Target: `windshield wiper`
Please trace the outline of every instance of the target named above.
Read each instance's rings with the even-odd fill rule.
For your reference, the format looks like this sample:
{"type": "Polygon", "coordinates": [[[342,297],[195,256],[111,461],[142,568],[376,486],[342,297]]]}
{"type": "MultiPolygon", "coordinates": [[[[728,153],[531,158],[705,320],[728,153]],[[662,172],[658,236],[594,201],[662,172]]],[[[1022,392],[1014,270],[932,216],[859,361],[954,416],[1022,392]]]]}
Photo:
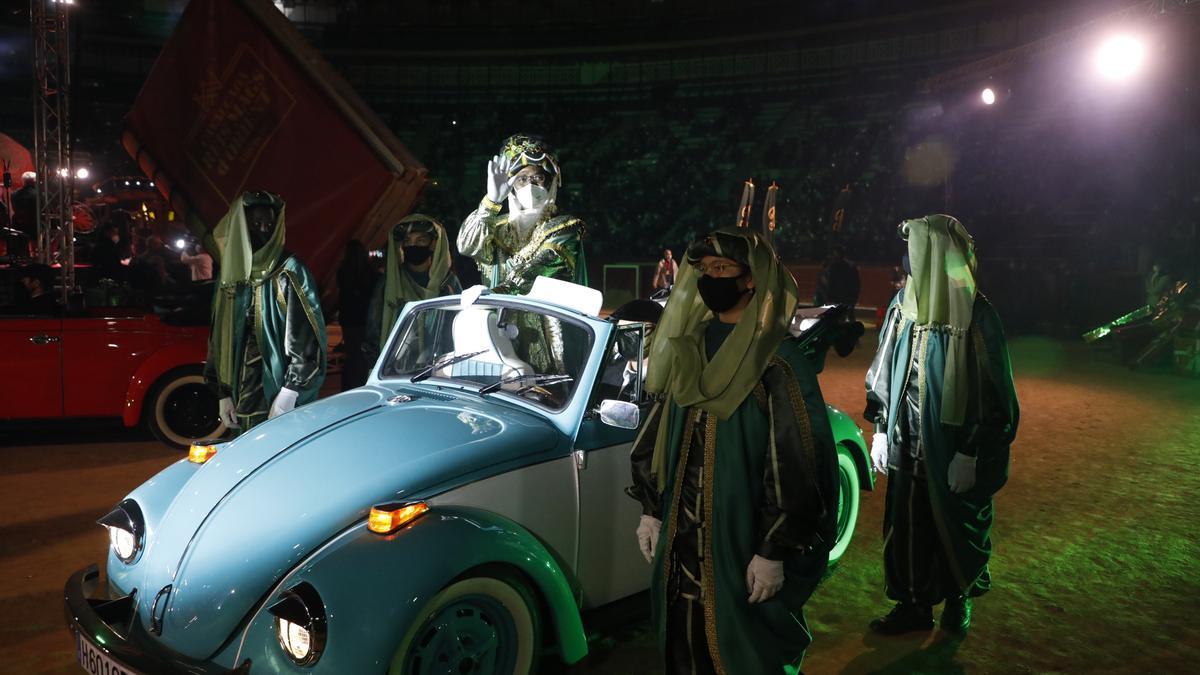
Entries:
{"type": "Polygon", "coordinates": [[[445,357],[436,361],[410,378],[410,382],[416,383],[428,378],[436,371],[449,366],[479,355],[489,350],[485,349],[469,353],[445,357]]]}
{"type": "Polygon", "coordinates": [[[485,395],[493,392],[499,389],[504,385],[520,382],[529,382],[513,393],[519,394],[532,387],[545,384],[550,385],[573,381],[574,377],[566,375],[544,375],[530,376],[516,375],[485,386],[479,390],[479,395],[485,395]]]}

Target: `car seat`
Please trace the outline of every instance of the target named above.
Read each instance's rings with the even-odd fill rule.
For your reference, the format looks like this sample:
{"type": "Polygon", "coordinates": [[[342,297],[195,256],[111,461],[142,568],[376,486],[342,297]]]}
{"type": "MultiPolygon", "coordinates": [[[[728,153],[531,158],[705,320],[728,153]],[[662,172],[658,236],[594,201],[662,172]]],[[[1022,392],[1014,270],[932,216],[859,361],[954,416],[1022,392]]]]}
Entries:
{"type": "Polygon", "coordinates": [[[490,382],[516,376],[529,377],[535,374],[534,369],[518,357],[511,340],[499,327],[498,309],[474,307],[460,310],[453,322],[454,351],[457,355],[480,351],[484,352],[467,360],[450,366],[450,376],[477,379],[484,378],[490,382]]]}

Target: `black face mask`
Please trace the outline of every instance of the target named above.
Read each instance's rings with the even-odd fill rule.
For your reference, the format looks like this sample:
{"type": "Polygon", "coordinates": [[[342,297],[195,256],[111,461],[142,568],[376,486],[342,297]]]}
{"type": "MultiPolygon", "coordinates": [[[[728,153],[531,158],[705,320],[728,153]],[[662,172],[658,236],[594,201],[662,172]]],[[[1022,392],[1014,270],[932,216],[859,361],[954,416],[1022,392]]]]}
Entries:
{"type": "Polygon", "coordinates": [[[738,304],[742,296],[753,289],[737,290],[737,277],[712,277],[704,274],[698,279],[697,288],[703,301],[707,307],[715,313],[720,313],[728,311],[738,304]]]}
{"type": "Polygon", "coordinates": [[[422,246],[402,246],[405,263],[413,265],[418,265],[422,264],[432,256],[432,252],[430,248],[422,246]]]}

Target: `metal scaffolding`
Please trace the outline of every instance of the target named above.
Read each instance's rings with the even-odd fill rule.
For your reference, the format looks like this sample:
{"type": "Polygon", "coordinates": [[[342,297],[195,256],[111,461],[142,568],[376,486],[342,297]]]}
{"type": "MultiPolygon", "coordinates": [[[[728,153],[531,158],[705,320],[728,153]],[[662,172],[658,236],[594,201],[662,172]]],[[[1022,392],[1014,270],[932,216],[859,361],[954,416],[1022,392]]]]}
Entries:
{"type": "Polygon", "coordinates": [[[70,142],[70,68],[68,11],[71,0],[31,0],[31,27],[33,35],[34,103],[34,157],[38,186],[38,232],[36,257],[41,263],[51,264],[56,261],[62,263],[63,302],[66,307],[67,295],[74,286],[74,230],[72,216],[72,182],[70,142]]]}

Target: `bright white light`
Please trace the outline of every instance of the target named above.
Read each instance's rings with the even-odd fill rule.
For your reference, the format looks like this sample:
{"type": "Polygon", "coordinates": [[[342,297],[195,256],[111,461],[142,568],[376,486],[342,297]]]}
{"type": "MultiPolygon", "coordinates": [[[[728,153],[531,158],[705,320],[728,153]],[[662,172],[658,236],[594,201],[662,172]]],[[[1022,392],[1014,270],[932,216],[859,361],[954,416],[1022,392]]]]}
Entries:
{"type": "Polygon", "coordinates": [[[57,174],[61,177],[65,178],[69,176],[69,170],[65,168],[62,168],[58,169],[57,174]]]}
{"type": "Polygon", "coordinates": [[[281,646],[297,661],[302,661],[308,657],[311,650],[311,641],[309,631],[304,627],[282,619],[278,619],[278,633],[281,646]]]}
{"type": "Polygon", "coordinates": [[[85,180],[89,177],[90,173],[88,169],[84,167],[80,167],[76,172],[76,178],[81,180],[85,180]]]}
{"type": "Polygon", "coordinates": [[[1141,67],[1145,54],[1145,47],[1141,41],[1129,35],[1119,35],[1110,38],[1103,43],[1096,54],[1096,66],[1101,75],[1107,79],[1117,81],[1128,79],[1132,75],[1141,67]]]}
{"type": "Polygon", "coordinates": [[[97,194],[101,194],[102,193],[102,189],[101,188],[97,188],[96,190],[97,194]]]}
{"type": "Polygon", "coordinates": [[[123,560],[127,560],[131,558],[133,554],[135,546],[135,540],[131,532],[115,527],[109,527],[110,539],[111,544],[116,554],[123,560]]]}
{"type": "Polygon", "coordinates": [[[177,239],[175,243],[176,248],[181,250],[185,247],[186,243],[185,239],[180,238],[182,239],[177,239]]]}
{"type": "Polygon", "coordinates": [[[981,93],[981,99],[985,105],[993,105],[996,100],[996,96],[994,91],[990,88],[985,88],[981,93]]]}

